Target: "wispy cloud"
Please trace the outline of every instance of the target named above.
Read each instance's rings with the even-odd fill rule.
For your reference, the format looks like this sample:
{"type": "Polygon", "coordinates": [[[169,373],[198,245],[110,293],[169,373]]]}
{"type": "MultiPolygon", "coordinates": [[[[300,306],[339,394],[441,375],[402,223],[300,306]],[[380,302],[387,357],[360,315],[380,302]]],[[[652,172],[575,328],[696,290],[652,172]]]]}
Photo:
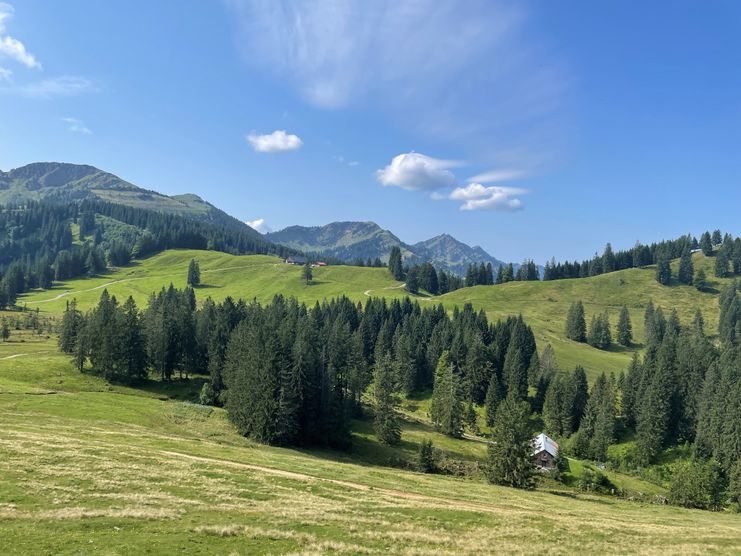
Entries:
{"type": "Polygon", "coordinates": [[[0,2],[0,34],[5,33],[6,29],[6,22],[10,20],[14,14],[14,10],[12,6],[4,2],[0,2]]]}
{"type": "Polygon", "coordinates": [[[303,145],[303,141],[296,135],[287,133],[285,130],[277,130],[269,134],[264,134],[250,133],[247,137],[248,142],[256,152],[267,153],[273,153],[299,150],[303,145]]]}
{"type": "Polygon", "coordinates": [[[471,177],[466,181],[473,183],[494,183],[506,181],[512,181],[522,179],[527,177],[528,173],[520,170],[510,169],[503,170],[494,170],[486,172],[471,177]]]}
{"type": "Polygon", "coordinates": [[[268,233],[272,231],[263,218],[257,218],[259,219],[245,221],[245,223],[252,228],[262,234],[268,233]]]}
{"type": "Polygon", "coordinates": [[[393,158],[390,164],[376,172],[377,179],[382,185],[397,187],[408,190],[431,191],[456,185],[456,178],[449,169],[462,165],[459,161],[438,159],[414,152],[398,155],[393,158]]]}
{"type": "Polygon", "coordinates": [[[4,3],[0,3],[0,56],[9,58],[29,68],[41,69],[41,64],[26,48],[22,42],[6,34],[7,26],[6,22],[13,18],[14,13],[14,9],[10,4],[4,3]]]}
{"type": "Polygon", "coordinates": [[[333,157],[339,164],[346,164],[347,166],[354,167],[359,165],[359,162],[355,160],[347,161],[345,157],[342,155],[337,155],[333,157]]]}
{"type": "Polygon", "coordinates": [[[267,69],[292,84],[307,102],[319,107],[335,109],[355,105],[371,105],[388,113],[399,125],[428,138],[455,144],[459,152],[464,150],[482,164],[504,164],[497,156],[503,152],[520,152],[524,161],[552,160],[551,152],[561,149],[568,111],[564,101],[570,82],[568,70],[540,30],[530,25],[525,3],[496,0],[373,0],[298,1],[284,0],[225,0],[238,28],[238,42],[248,63],[267,69]]]}
{"type": "Polygon", "coordinates": [[[62,76],[13,86],[0,88],[0,92],[14,94],[31,98],[37,98],[46,99],[61,96],[72,96],[84,93],[95,92],[100,90],[93,82],[86,78],[74,76],[62,76]]]}
{"type": "Polygon", "coordinates": [[[71,117],[66,117],[62,120],[68,124],[68,130],[72,132],[86,134],[92,134],[93,132],[79,119],[71,117]]]}
{"type": "MultiPolygon", "coordinates": [[[[27,97],[44,99],[61,96],[69,96],[98,90],[97,86],[88,79],[76,76],[61,76],[35,80],[23,83],[17,81],[13,83],[11,70],[0,66],[0,93],[27,97]]],[[[7,34],[8,23],[13,17],[15,13],[13,6],[4,2],[0,2],[0,57],[11,60],[28,68],[41,70],[42,66],[38,59],[31,53],[21,41],[7,34]]]]}

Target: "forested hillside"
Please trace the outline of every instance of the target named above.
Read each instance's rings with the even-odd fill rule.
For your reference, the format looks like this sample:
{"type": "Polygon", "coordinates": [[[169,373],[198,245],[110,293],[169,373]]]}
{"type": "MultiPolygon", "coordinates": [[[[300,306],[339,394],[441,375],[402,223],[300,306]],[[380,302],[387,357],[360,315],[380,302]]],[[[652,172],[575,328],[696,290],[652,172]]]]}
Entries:
{"type": "Polygon", "coordinates": [[[259,235],[248,226],[193,194],[177,195],[170,197],[154,191],[141,188],[114,175],[91,166],[51,162],[45,163],[34,163],[5,172],[0,171],[0,204],[22,205],[29,201],[39,201],[64,202],[97,199],[123,205],[173,214],[208,223],[239,230],[246,234],[259,235]]]}
{"type": "Polygon", "coordinates": [[[127,265],[135,258],[142,258],[165,249],[178,248],[208,249],[237,254],[252,253],[286,254],[290,250],[271,244],[258,235],[235,228],[219,226],[179,216],[95,200],[77,202],[57,203],[40,203],[29,201],[24,205],[0,207],[0,272],[3,277],[0,283],[0,307],[13,306],[19,294],[32,289],[51,289],[53,282],[85,275],[91,276],[105,272],[109,266],[116,267],[127,265]]]}

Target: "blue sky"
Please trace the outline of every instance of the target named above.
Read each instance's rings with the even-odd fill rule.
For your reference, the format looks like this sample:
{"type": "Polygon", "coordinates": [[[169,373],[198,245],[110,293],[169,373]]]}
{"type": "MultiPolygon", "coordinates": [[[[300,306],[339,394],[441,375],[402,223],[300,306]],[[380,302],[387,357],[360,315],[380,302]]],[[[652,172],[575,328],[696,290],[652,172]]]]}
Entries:
{"type": "Polygon", "coordinates": [[[92,164],[144,187],[170,194],[194,192],[244,221],[261,219],[273,230],[293,224],[318,225],[337,220],[374,220],[411,243],[445,232],[507,260],[587,257],[610,241],[617,248],[717,227],[737,234],[741,191],[741,2],[608,2],[388,1],[283,2],[181,0],[177,2],[67,0],[17,0],[0,4],[0,168],[5,170],[35,161],[61,161],[92,164]]]}

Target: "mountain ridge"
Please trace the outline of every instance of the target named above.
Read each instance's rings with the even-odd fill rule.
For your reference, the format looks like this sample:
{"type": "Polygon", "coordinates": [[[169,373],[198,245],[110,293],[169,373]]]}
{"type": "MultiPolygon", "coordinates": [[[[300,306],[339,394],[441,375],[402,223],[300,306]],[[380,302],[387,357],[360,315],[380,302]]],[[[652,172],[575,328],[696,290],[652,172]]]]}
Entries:
{"type": "Polygon", "coordinates": [[[247,225],[193,193],[168,196],[153,190],[140,187],[117,176],[91,165],[54,162],[36,162],[5,171],[0,170],[0,204],[20,204],[30,201],[41,201],[62,202],[95,199],[184,216],[198,221],[216,224],[246,232],[257,237],[259,233],[247,225]]]}
{"type": "Polygon", "coordinates": [[[367,259],[387,261],[392,247],[396,246],[400,248],[405,261],[412,264],[426,262],[430,262],[437,267],[464,276],[469,264],[491,263],[495,271],[506,263],[492,256],[479,246],[472,247],[458,240],[448,233],[443,233],[429,239],[412,244],[403,241],[391,231],[384,229],[374,221],[337,221],[321,226],[305,226],[295,225],[264,235],[269,241],[309,253],[346,260],[367,259]]]}

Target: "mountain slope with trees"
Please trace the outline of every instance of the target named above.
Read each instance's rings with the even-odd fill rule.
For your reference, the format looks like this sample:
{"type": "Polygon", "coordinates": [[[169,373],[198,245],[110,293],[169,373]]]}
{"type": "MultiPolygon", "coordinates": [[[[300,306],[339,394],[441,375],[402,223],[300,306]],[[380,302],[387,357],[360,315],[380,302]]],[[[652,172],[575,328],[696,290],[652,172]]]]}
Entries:
{"type": "Polygon", "coordinates": [[[464,276],[470,265],[491,264],[495,272],[505,263],[490,255],[479,246],[471,247],[447,234],[443,234],[430,239],[413,244],[404,243],[396,235],[373,222],[335,222],[322,226],[312,227],[292,226],[279,231],[266,234],[266,238],[273,242],[306,252],[315,253],[321,256],[351,262],[372,263],[378,259],[386,264],[392,247],[400,247],[405,264],[413,265],[428,262],[440,269],[464,276]]]}
{"type": "Polygon", "coordinates": [[[34,163],[5,172],[0,171],[0,204],[11,204],[20,205],[30,201],[40,201],[63,202],[97,199],[131,207],[159,211],[189,218],[195,220],[239,230],[257,237],[258,233],[242,222],[193,194],[169,196],[154,191],[141,188],[114,175],[92,166],[53,162],[34,163]]]}

